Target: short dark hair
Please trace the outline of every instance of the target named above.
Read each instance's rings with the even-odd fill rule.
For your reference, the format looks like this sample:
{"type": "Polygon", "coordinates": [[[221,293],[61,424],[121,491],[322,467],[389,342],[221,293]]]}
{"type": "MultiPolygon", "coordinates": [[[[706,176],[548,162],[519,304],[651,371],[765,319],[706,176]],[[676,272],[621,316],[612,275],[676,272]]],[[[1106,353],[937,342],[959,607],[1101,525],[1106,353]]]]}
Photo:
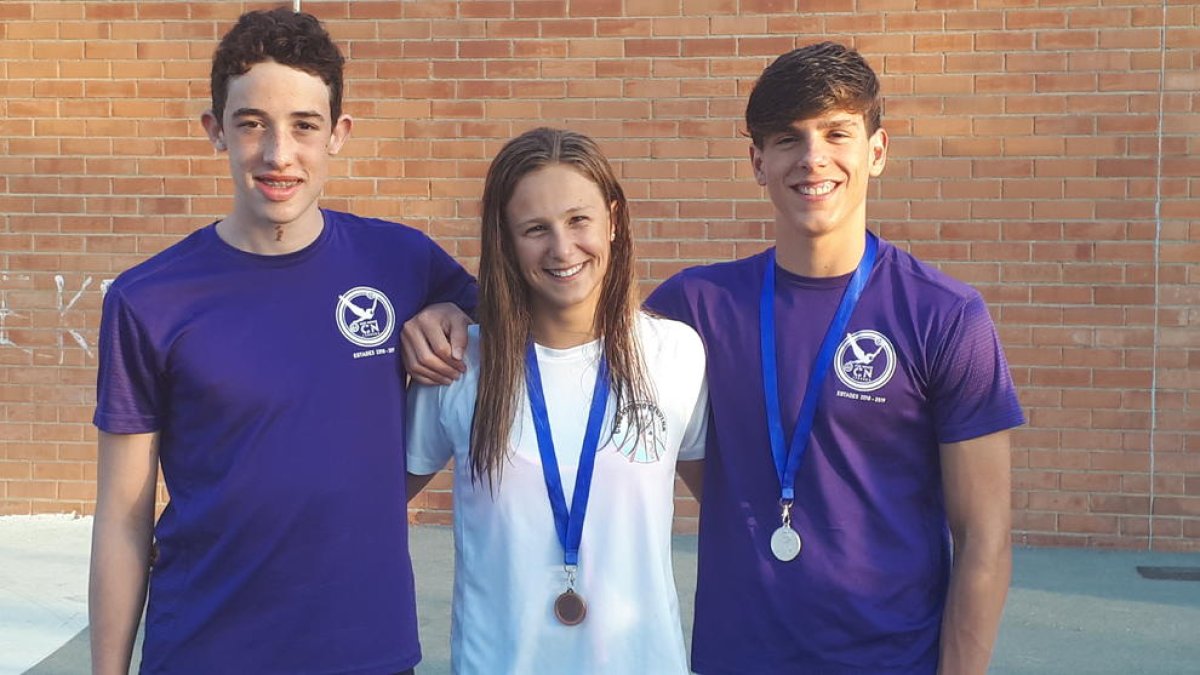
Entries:
{"type": "Polygon", "coordinates": [[[796,49],[779,57],[764,70],[750,94],[745,116],[747,128],[754,144],[761,148],[766,137],[789,130],[796,120],[809,119],[834,110],[862,113],[868,134],[873,134],[881,125],[881,104],[878,76],[857,51],[833,42],[823,42],[796,49]]]}
{"type": "Polygon", "coordinates": [[[331,123],[335,123],[341,114],[342,103],[344,58],[328,33],[317,19],[309,13],[295,12],[285,6],[274,9],[246,12],[222,39],[213,56],[211,75],[212,110],[219,124],[222,120],[231,78],[245,74],[256,64],[271,60],[321,78],[328,87],[330,94],[331,123]]]}

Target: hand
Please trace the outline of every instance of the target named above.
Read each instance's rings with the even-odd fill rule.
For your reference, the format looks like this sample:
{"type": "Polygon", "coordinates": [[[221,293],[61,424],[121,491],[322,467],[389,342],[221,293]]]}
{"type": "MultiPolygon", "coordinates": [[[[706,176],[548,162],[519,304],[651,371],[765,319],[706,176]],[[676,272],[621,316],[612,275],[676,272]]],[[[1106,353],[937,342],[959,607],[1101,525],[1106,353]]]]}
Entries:
{"type": "Polygon", "coordinates": [[[471,322],[470,318],[454,303],[438,303],[427,307],[404,324],[400,337],[403,361],[408,373],[416,382],[429,385],[446,385],[457,379],[467,369],[463,359],[467,344],[467,328],[471,322]]]}

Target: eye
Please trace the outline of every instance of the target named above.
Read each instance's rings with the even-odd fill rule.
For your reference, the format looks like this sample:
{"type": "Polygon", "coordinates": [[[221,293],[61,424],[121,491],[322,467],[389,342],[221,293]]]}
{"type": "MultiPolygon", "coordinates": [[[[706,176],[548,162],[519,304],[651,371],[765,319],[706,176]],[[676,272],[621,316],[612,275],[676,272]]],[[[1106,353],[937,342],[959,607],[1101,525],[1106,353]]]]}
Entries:
{"type": "Polygon", "coordinates": [[[236,124],[237,128],[242,129],[254,129],[263,128],[264,125],[258,120],[248,119],[243,119],[236,124]]]}
{"type": "Polygon", "coordinates": [[[589,224],[591,220],[589,216],[582,214],[578,214],[570,217],[570,224],[575,225],[584,225],[589,224]]]}
{"type": "Polygon", "coordinates": [[[296,124],[296,128],[301,131],[309,132],[313,131],[317,131],[321,128],[314,123],[301,121],[296,124]]]}

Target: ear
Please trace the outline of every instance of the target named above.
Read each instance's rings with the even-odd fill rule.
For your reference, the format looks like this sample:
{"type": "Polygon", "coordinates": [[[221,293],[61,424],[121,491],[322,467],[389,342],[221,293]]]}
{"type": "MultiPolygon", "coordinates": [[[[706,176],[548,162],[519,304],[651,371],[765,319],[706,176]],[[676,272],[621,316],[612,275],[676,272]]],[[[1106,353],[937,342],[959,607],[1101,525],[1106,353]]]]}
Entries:
{"type": "Polygon", "coordinates": [[[763,151],[752,143],[749,147],[749,155],[756,181],[761,186],[766,186],[766,176],[763,167],[763,151]]]}
{"type": "Polygon", "coordinates": [[[201,116],[201,123],[210,141],[217,151],[225,151],[227,147],[221,122],[216,116],[213,111],[210,109],[204,111],[201,116]]]}
{"type": "Polygon", "coordinates": [[[610,203],[609,222],[610,243],[614,241],[616,236],[616,217],[618,206],[618,202],[615,200],[610,203]]]}
{"type": "Polygon", "coordinates": [[[871,177],[878,177],[883,171],[886,164],[888,145],[889,147],[889,138],[887,132],[881,127],[874,132],[868,141],[870,154],[869,161],[869,172],[871,177]]]}
{"type": "Polygon", "coordinates": [[[353,119],[348,115],[341,115],[334,125],[327,147],[329,154],[334,155],[338,154],[343,145],[350,136],[353,124],[353,119]]]}

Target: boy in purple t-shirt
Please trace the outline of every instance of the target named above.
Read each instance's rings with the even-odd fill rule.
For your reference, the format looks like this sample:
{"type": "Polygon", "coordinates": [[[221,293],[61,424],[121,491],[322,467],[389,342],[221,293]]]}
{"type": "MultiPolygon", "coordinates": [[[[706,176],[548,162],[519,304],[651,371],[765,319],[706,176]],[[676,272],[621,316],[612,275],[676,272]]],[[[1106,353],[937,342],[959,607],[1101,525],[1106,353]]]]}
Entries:
{"type": "MultiPolygon", "coordinates": [[[[691,665],[700,674],[985,673],[996,636],[1011,572],[1009,430],[1024,421],[995,329],[979,294],[868,232],[866,210],[868,181],[883,171],[888,150],[876,75],[858,52],[825,42],[784,54],[765,70],[751,94],[746,113],[753,173],[775,206],[776,246],[748,259],[685,270],[663,283],[646,302],[655,311],[693,326],[705,342],[709,362],[710,420],[703,471],[679,470],[701,501],[698,580],[691,665]]],[[[435,311],[417,317],[424,339],[407,346],[414,376],[441,382],[454,377],[455,362],[437,359],[451,349],[437,328],[451,312],[435,311]]]]}
{"type": "Polygon", "coordinates": [[[859,53],[825,42],[782,55],[765,70],[751,93],[746,113],[753,173],[775,206],[776,246],[748,259],[682,271],[659,287],[646,304],[694,327],[705,341],[709,362],[711,415],[701,499],[698,580],[692,666],[697,673],[984,673],[989,661],[1011,575],[1009,429],[1024,422],[995,331],[980,294],[867,232],[866,200],[869,179],[883,172],[888,148],[875,74],[859,53]]]}
{"type": "Polygon", "coordinates": [[[395,673],[410,670],[420,659],[406,524],[404,382],[398,351],[399,326],[429,303],[448,302],[473,310],[476,289],[470,276],[428,237],[402,225],[319,209],[317,202],[331,162],[349,135],[353,121],[341,111],[343,57],[316,18],[284,9],[245,13],[213,55],[211,108],[200,119],[216,150],[228,153],[234,196],[231,214],[119,276],[104,298],[95,425],[100,429],[97,500],[89,597],[93,673],[126,673],[148,586],[142,673],[395,673]],[[160,462],[171,500],[154,525],[155,489],[160,462]]]}

